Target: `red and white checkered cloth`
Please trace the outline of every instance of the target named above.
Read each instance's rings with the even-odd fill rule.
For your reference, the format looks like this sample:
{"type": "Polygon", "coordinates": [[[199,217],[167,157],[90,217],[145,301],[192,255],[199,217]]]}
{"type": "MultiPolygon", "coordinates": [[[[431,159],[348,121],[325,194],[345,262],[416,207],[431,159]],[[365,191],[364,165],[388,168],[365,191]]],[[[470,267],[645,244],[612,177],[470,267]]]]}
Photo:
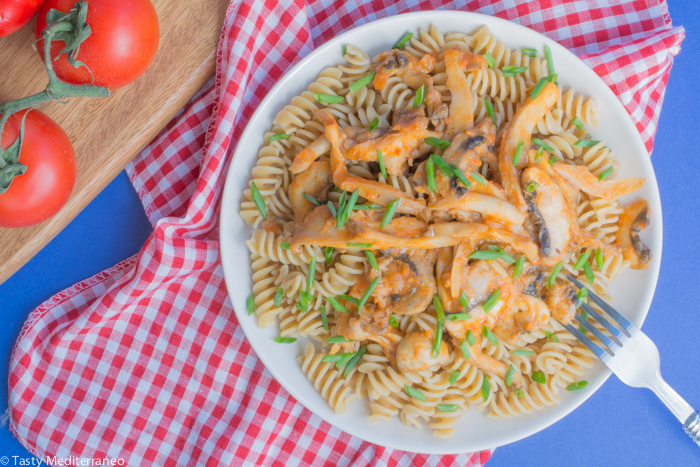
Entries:
{"type": "Polygon", "coordinates": [[[228,298],[221,267],[218,238],[218,213],[224,177],[237,141],[251,115],[272,85],[297,61],[325,41],[350,28],[378,18],[409,11],[443,8],[473,11],[499,16],[542,32],[581,56],[620,97],[651,151],[667,78],[685,32],[681,27],[672,27],[666,4],[658,0],[576,1],[547,0],[526,2],[480,0],[467,2],[373,0],[353,2],[323,0],[287,2],[236,0],[230,6],[221,37],[216,76],[127,169],[155,230],[139,254],[61,293],[32,312],[19,337],[10,363],[10,427],[26,448],[39,457],[121,458],[129,465],[160,466],[191,465],[483,465],[491,455],[490,451],[454,456],[423,456],[379,447],[346,434],[304,409],[275,381],[256,356],[241,331],[228,298]]]}

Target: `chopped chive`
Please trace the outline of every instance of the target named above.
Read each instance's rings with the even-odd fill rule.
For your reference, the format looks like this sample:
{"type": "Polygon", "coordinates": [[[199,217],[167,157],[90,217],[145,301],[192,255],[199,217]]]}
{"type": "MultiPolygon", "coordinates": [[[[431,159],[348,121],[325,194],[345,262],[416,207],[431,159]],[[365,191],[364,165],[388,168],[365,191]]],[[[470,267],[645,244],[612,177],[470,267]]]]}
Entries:
{"type": "Polygon", "coordinates": [[[454,322],[460,321],[468,319],[471,319],[471,316],[467,313],[453,313],[446,316],[448,320],[449,319],[454,322]]]}
{"type": "MultiPolygon", "coordinates": [[[[586,298],[588,295],[588,289],[584,287],[584,288],[580,289],[578,293],[577,294],[577,298],[578,298],[576,307],[577,309],[585,302],[586,298]]],[[[585,314],[585,309],[584,312],[585,314]]]]}
{"type": "Polygon", "coordinates": [[[524,261],[525,261],[525,257],[523,254],[517,261],[514,268],[513,277],[514,280],[519,278],[523,271],[524,261]]]}
{"type": "Polygon", "coordinates": [[[304,198],[312,203],[317,206],[321,205],[320,204],[318,200],[319,199],[317,199],[311,195],[305,192],[304,191],[303,197],[304,195],[304,198]]]}
{"type": "Polygon", "coordinates": [[[370,248],[372,247],[372,243],[347,243],[346,246],[352,248],[370,248]]]}
{"type": "Polygon", "coordinates": [[[578,117],[574,117],[573,122],[577,129],[580,130],[583,128],[583,123],[578,117]]]}
{"type": "Polygon", "coordinates": [[[579,258],[572,269],[577,270],[583,267],[584,262],[588,262],[587,261],[590,255],[590,251],[587,251],[579,257],[579,258]]]}
{"type": "Polygon", "coordinates": [[[545,331],[545,334],[546,338],[550,339],[551,341],[556,343],[559,342],[559,339],[557,335],[553,334],[549,331],[545,331]]]}
{"type": "Polygon", "coordinates": [[[379,118],[377,117],[375,117],[370,124],[368,128],[369,133],[375,130],[380,122],[379,118]]]}
{"type": "Polygon", "coordinates": [[[509,77],[511,77],[528,70],[528,67],[506,66],[501,68],[501,72],[502,71],[504,76],[509,77]]]}
{"type": "Polygon", "coordinates": [[[352,297],[346,294],[340,294],[335,298],[345,300],[355,304],[355,305],[359,305],[359,299],[352,297]]]}
{"type": "Polygon", "coordinates": [[[251,181],[251,191],[254,202],[263,219],[266,219],[266,205],[261,194],[260,193],[255,183],[251,181]]]}
{"type": "Polygon", "coordinates": [[[587,261],[584,265],[583,269],[589,283],[591,285],[594,283],[595,277],[590,265],[587,261]]]}
{"type": "Polygon", "coordinates": [[[576,382],[574,382],[567,385],[565,389],[568,391],[572,391],[581,389],[587,386],[588,382],[584,380],[576,382]]]}
{"type": "Polygon", "coordinates": [[[378,161],[379,163],[381,172],[384,178],[387,179],[388,177],[385,167],[383,156],[381,150],[378,149],[377,152],[378,161]]]}
{"type": "Polygon", "coordinates": [[[530,350],[522,349],[518,349],[511,352],[510,351],[510,355],[530,355],[534,354],[534,351],[530,350]]]}
{"type": "Polygon", "coordinates": [[[590,133],[587,133],[584,138],[589,139],[592,137],[590,133]]]}
{"type": "Polygon", "coordinates": [[[546,77],[542,77],[538,82],[532,90],[530,94],[530,97],[533,101],[537,97],[544,87],[548,80],[548,78],[546,77]]]}
{"type": "Polygon", "coordinates": [[[431,154],[430,158],[434,163],[447,177],[452,178],[454,175],[453,170],[446,162],[442,157],[436,154],[431,154]]]}
{"type": "Polygon", "coordinates": [[[381,276],[374,278],[373,280],[368,287],[360,300],[360,302],[358,305],[358,313],[361,313],[363,307],[366,302],[378,284],[381,278],[381,276]]]}
{"type": "Polygon", "coordinates": [[[320,94],[314,94],[314,97],[317,102],[327,104],[334,104],[341,103],[345,101],[345,97],[336,95],[320,94]]]}
{"type": "Polygon", "coordinates": [[[445,149],[450,146],[451,143],[447,141],[438,138],[432,137],[428,137],[424,139],[425,143],[438,148],[441,149],[445,149]]]}
{"type": "Polygon", "coordinates": [[[354,211],[369,210],[377,210],[384,209],[384,206],[377,204],[356,204],[353,208],[354,211]]]}
{"type": "Polygon", "coordinates": [[[434,172],[434,164],[432,159],[428,159],[426,166],[427,183],[428,187],[431,192],[436,193],[435,177],[434,172]]]}
{"type": "Polygon", "coordinates": [[[402,47],[410,40],[413,35],[413,33],[408,32],[404,34],[404,35],[393,47],[394,49],[398,49],[402,47]]]}
{"type": "Polygon", "coordinates": [[[600,143],[601,143],[601,141],[595,140],[582,139],[577,141],[573,144],[573,147],[592,147],[600,143]]]}
{"type": "Polygon", "coordinates": [[[343,218],[347,201],[347,191],[344,190],[341,194],[339,200],[338,205],[338,209],[336,219],[336,229],[341,229],[343,224],[343,218]]]}
{"type": "Polygon", "coordinates": [[[483,308],[485,313],[488,313],[496,304],[500,299],[501,295],[501,287],[497,288],[482,305],[483,308]]]}
{"type": "Polygon", "coordinates": [[[445,319],[445,315],[443,307],[437,294],[434,294],[433,299],[433,306],[435,307],[437,315],[437,321],[436,326],[435,337],[432,354],[433,358],[437,358],[440,354],[442,340],[443,328],[445,319]]]}
{"type": "Polygon", "coordinates": [[[521,52],[530,57],[536,57],[537,55],[537,50],[533,48],[521,48],[521,52]]]}
{"type": "Polygon", "coordinates": [[[465,311],[469,310],[468,304],[469,306],[469,299],[467,295],[464,290],[462,290],[460,296],[460,303],[462,307],[465,311]]]}
{"type": "Polygon", "coordinates": [[[513,257],[500,247],[501,246],[491,244],[487,248],[492,252],[496,252],[500,254],[499,260],[500,259],[501,259],[511,264],[516,262],[516,261],[513,257]]]}
{"type": "Polygon", "coordinates": [[[404,389],[407,395],[422,401],[422,402],[426,402],[426,399],[424,394],[420,391],[405,384],[404,385],[404,389]]]}
{"type": "Polygon", "coordinates": [[[343,374],[343,378],[345,378],[356,364],[358,363],[367,351],[367,344],[361,347],[359,351],[352,357],[345,367],[343,374]]]}
{"type": "Polygon", "coordinates": [[[557,276],[563,266],[563,262],[559,261],[555,266],[547,282],[547,284],[548,288],[552,288],[554,284],[557,276]]]}
{"type": "Polygon", "coordinates": [[[459,372],[457,370],[453,370],[453,371],[450,376],[448,382],[451,384],[449,385],[454,385],[457,380],[459,376],[459,372]]]}
{"type": "Polygon", "coordinates": [[[385,214],[380,225],[380,230],[390,224],[397,209],[400,199],[396,199],[388,204],[385,214]]]}
{"type": "Polygon", "coordinates": [[[532,372],[531,377],[532,381],[537,383],[544,384],[546,383],[546,378],[543,372],[542,372],[534,371],[536,372],[532,372]]]}
{"type": "Polygon", "coordinates": [[[524,147],[524,141],[520,140],[517,145],[515,153],[513,160],[513,166],[517,166],[520,161],[522,151],[524,147]]]}
{"type": "Polygon", "coordinates": [[[326,355],[322,358],[321,362],[336,362],[345,357],[343,356],[348,354],[335,354],[333,355],[326,355]]]}
{"type": "Polygon", "coordinates": [[[476,341],[473,333],[471,330],[467,330],[469,331],[466,334],[466,339],[468,343],[470,346],[474,346],[476,341]]]}
{"type": "Polygon", "coordinates": [[[534,182],[531,182],[527,185],[526,190],[527,191],[531,193],[535,192],[538,187],[539,189],[540,184],[538,182],[532,181],[534,182]]]}
{"type": "Polygon", "coordinates": [[[336,298],[331,297],[327,298],[327,299],[336,311],[343,312],[349,312],[350,310],[341,304],[340,303],[336,298]]]}
{"type": "Polygon", "coordinates": [[[454,404],[437,404],[436,406],[439,411],[442,412],[446,413],[455,412],[459,407],[458,405],[454,404]]]}
{"type": "Polygon", "coordinates": [[[342,358],[338,361],[336,363],[336,368],[339,369],[341,368],[348,363],[348,361],[352,359],[356,354],[356,352],[348,352],[350,353],[343,354],[342,358]]]}
{"type": "Polygon", "coordinates": [[[352,342],[354,341],[346,339],[344,336],[329,336],[327,340],[328,343],[341,343],[352,342]]]}
{"type": "Polygon", "coordinates": [[[488,379],[485,374],[483,377],[481,392],[481,395],[484,402],[486,402],[488,399],[490,395],[490,384],[488,379]]]}
{"type": "Polygon", "coordinates": [[[281,286],[278,286],[275,296],[274,301],[274,303],[276,307],[280,307],[283,296],[284,291],[281,286]]]}
{"type": "Polygon", "coordinates": [[[465,360],[468,360],[471,356],[468,344],[465,340],[464,340],[460,342],[459,346],[462,352],[463,356],[465,360]]]}
{"type": "Polygon", "coordinates": [[[281,242],[280,244],[280,248],[283,249],[290,249],[291,247],[291,243],[287,242],[281,242]]]}
{"type": "Polygon", "coordinates": [[[290,337],[284,337],[278,336],[280,337],[277,337],[273,340],[277,343],[280,343],[287,344],[295,342],[297,339],[298,338],[290,337]]]}
{"type": "Polygon", "coordinates": [[[342,51],[343,57],[346,53],[347,55],[347,49],[346,45],[343,45],[342,47],[342,51]]]}
{"type": "Polygon", "coordinates": [[[389,320],[389,324],[393,327],[394,327],[398,328],[400,324],[395,317],[395,316],[392,315],[389,320]]]}
{"type": "Polygon", "coordinates": [[[551,49],[546,44],[544,47],[545,56],[547,63],[549,75],[552,76],[556,74],[555,71],[552,58],[551,49]]]}
{"type": "Polygon", "coordinates": [[[375,72],[371,72],[373,73],[368,74],[348,86],[351,93],[356,91],[367,85],[372,82],[375,76],[375,72]]]}
{"type": "Polygon", "coordinates": [[[552,155],[551,155],[548,161],[549,164],[552,165],[558,160],[556,156],[552,155]]]}
{"type": "Polygon", "coordinates": [[[485,180],[481,175],[474,171],[472,171],[470,172],[473,178],[480,184],[485,186],[486,184],[485,180]]]}
{"type": "Polygon", "coordinates": [[[306,292],[309,293],[314,281],[317,258],[314,255],[311,259],[309,267],[309,273],[307,279],[307,281],[306,292]]]}
{"type": "Polygon", "coordinates": [[[467,257],[471,259],[484,260],[495,260],[501,257],[501,253],[497,252],[482,250],[477,250],[467,257]]]}
{"type": "Polygon", "coordinates": [[[333,251],[334,251],[333,247],[327,246],[325,248],[325,262],[326,264],[330,264],[332,260],[333,255],[333,251]]]}
{"type": "Polygon", "coordinates": [[[514,392],[514,393],[517,398],[522,398],[524,395],[524,391],[521,389],[519,389],[514,392]]]}
{"type": "Polygon", "coordinates": [[[250,296],[249,296],[246,302],[247,313],[249,316],[253,314],[255,310],[254,301],[254,296],[252,295],[250,296]]]}
{"type": "Polygon", "coordinates": [[[452,168],[453,173],[460,181],[464,186],[465,188],[469,188],[471,186],[471,182],[467,179],[460,169],[455,165],[450,165],[451,170],[452,168]]]}
{"type": "Polygon", "coordinates": [[[595,251],[595,257],[597,265],[599,271],[602,271],[604,264],[604,259],[601,248],[597,248],[595,251]]]}
{"type": "Polygon", "coordinates": [[[337,221],[337,212],[333,203],[329,202],[328,201],[327,205],[333,216],[337,221]]]}
{"type": "Polygon", "coordinates": [[[496,64],[496,62],[490,52],[485,53],[483,56],[486,60],[488,64],[489,68],[494,68],[494,67],[496,64]]]}
{"type": "Polygon", "coordinates": [[[413,108],[416,108],[420,106],[424,103],[425,95],[425,85],[423,84],[417,91],[414,99],[413,108]]]}
{"type": "Polygon", "coordinates": [[[579,326],[578,330],[583,334],[585,335],[587,333],[587,329],[582,325],[579,325],[579,326]]]}
{"type": "Polygon", "coordinates": [[[494,114],[493,109],[491,102],[485,99],[484,104],[486,108],[488,116],[490,116],[495,126],[498,127],[498,124],[494,114]]]}
{"type": "Polygon", "coordinates": [[[350,213],[354,210],[354,206],[359,196],[359,189],[356,188],[353,192],[344,208],[342,212],[339,216],[341,219],[340,228],[342,229],[344,225],[347,221],[349,219],[350,213]]]}
{"type": "Polygon", "coordinates": [[[284,133],[277,133],[279,134],[275,134],[268,139],[268,142],[271,142],[276,141],[289,139],[291,135],[284,133]]]}
{"type": "Polygon", "coordinates": [[[498,344],[498,339],[493,332],[484,325],[483,327],[482,325],[482,335],[487,338],[492,345],[497,346],[498,344]]]}
{"type": "Polygon", "coordinates": [[[507,372],[505,380],[506,386],[510,387],[515,373],[515,369],[511,363],[507,372]]]}
{"type": "Polygon", "coordinates": [[[603,172],[598,176],[598,181],[601,182],[613,173],[613,167],[611,166],[603,172]]]}
{"type": "MultiPolygon", "coordinates": [[[[582,323],[579,327],[579,331],[585,335],[587,333],[587,329],[582,323]]],[[[588,312],[584,309],[581,314],[582,318],[587,321],[588,319],[588,312]]]]}
{"type": "Polygon", "coordinates": [[[327,314],[326,310],[325,305],[320,306],[320,311],[322,323],[324,329],[327,333],[329,330],[329,328],[327,320],[327,314]]]}
{"type": "Polygon", "coordinates": [[[536,163],[540,163],[543,153],[543,148],[541,147],[539,147],[536,153],[535,161],[536,163]]]}
{"type": "Polygon", "coordinates": [[[538,138],[533,138],[530,140],[538,146],[548,151],[555,151],[555,149],[550,146],[545,142],[538,138]]]}
{"type": "Polygon", "coordinates": [[[375,256],[373,252],[369,250],[365,250],[365,254],[372,268],[378,271],[379,271],[379,267],[375,256]]]}

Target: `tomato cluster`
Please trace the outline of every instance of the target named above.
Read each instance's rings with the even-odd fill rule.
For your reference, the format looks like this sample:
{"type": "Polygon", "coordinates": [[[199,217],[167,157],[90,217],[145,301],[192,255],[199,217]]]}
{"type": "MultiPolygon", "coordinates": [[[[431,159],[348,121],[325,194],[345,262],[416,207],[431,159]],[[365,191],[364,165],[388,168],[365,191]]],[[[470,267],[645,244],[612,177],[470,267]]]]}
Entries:
{"type": "MultiPolygon", "coordinates": [[[[47,69],[50,79],[49,86],[67,85],[65,97],[90,95],[88,88],[99,87],[104,89],[104,94],[131,83],[144,73],[154,59],[159,43],[159,24],[157,14],[150,0],[0,0],[0,37],[10,34],[26,24],[39,12],[36,28],[37,48],[42,58],[51,57],[52,67],[47,69]],[[84,22],[91,33],[81,41],[75,54],[67,53],[59,54],[65,47],[64,41],[41,35],[55,22],[57,17],[74,10],[77,4],[87,11],[84,22]],[[51,43],[45,51],[43,36],[51,43]]],[[[32,104],[23,107],[12,104],[20,101],[0,104],[0,148],[7,151],[21,135],[18,159],[0,151],[0,182],[11,168],[23,167],[23,172],[13,171],[14,177],[4,191],[0,191],[0,227],[22,227],[41,222],[56,214],[67,201],[75,183],[76,173],[76,160],[72,144],[63,129],[46,115],[32,108],[41,97],[37,95],[32,104]],[[13,108],[3,125],[2,111],[13,108]]],[[[47,101],[52,96],[47,92],[47,101]]]]}

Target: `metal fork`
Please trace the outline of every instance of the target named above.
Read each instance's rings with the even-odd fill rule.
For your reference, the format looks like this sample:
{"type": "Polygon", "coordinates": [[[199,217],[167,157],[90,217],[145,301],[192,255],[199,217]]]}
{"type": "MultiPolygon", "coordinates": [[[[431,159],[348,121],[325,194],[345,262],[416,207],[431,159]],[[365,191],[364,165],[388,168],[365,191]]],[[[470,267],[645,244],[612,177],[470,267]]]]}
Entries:
{"type": "MultiPolygon", "coordinates": [[[[687,434],[700,446],[700,414],[696,411],[663,380],[660,373],[660,357],[656,345],[637,327],[608,304],[588,289],[588,297],[604,311],[617,327],[587,304],[582,304],[581,308],[602,325],[611,334],[612,339],[604,334],[586,319],[577,313],[574,318],[602,343],[602,346],[592,340],[572,324],[562,325],[589,349],[626,384],[633,387],[644,387],[650,389],[655,393],[682,424],[687,434]]],[[[572,276],[566,276],[580,289],[587,288],[572,276]]]]}

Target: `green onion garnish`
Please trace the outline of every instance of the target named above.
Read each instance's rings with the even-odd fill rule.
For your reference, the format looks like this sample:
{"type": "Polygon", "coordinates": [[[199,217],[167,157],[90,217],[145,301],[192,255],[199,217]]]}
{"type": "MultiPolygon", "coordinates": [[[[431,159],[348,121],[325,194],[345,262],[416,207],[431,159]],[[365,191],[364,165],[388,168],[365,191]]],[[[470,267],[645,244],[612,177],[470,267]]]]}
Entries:
{"type": "Polygon", "coordinates": [[[342,47],[342,51],[343,57],[346,53],[347,55],[347,49],[346,45],[343,45],[342,47]]]}
{"type": "Polygon", "coordinates": [[[472,331],[470,330],[469,329],[466,335],[466,339],[470,347],[475,345],[476,340],[474,335],[472,331]]]}
{"type": "Polygon", "coordinates": [[[537,383],[544,384],[546,383],[546,378],[543,372],[542,372],[534,371],[536,372],[532,372],[531,377],[532,381],[537,383]]]}
{"type": "Polygon", "coordinates": [[[537,55],[537,50],[533,48],[521,48],[521,52],[530,57],[536,57],[537,55]]]}
{"type": "Polygon", "coordinates": [[[498,339],[492,331],[490,330],[484,325],[483,327],[482,325],[482,335],[487,338],[492,345],[497,346],[498,344],[498,339]]]}
{"type": "Polygon", "coordinates": [[[537,97],[544,87],[548,80],[548,78],[546,77],[542,77],[538,82],[532,90],[530,94],[530,97],[533,101],[537,97]]]}
{"type": "Polygon", "coordinates": [[[327,104],[335,104],[344,102],[346,100],[343,96],[323,94],[314,94],[314,97],[317,102],[327,104]]]}
{"type": "Polygon", "coordinates": [[[482,305],[483,308],[485,313],[488,313],[496,304],[500,299],[501,295],[501,287],[497,288],[482,305]]]}
{"type": "Polygon", "coordinates": [[[281,242],[280,244],[280,248],[283,249],[290,249],[291,247],[291,243],[287,242],[281,242]]]}
{"type": "Polygon", "coordinates": [[[451,178],[455,175],[452,168],[446,162],[442,157],[436,154],[431,154],[430,158],[434,163],[447,177],[451,178]]]}
{"type": "Polygon", "coordinates": [[[454,404],[437,404],[436,406],[439,411],[447,413],[451,412],[455,412],[459,407],[458,405],[454,404]]]}
{"type": "Polygon", "coordinates": [[[553,342],[559,342],[558,336],[554,334],[553,334],[549,331],[545,331],[545,336],[553,342]]]}
{"type": "Polygon", "coordinates": [[[351,212],[353,211],[356,202],[359,196],[359,190],[355,189],[349,199],[346,205],[344,205],[343,209],[339,211],[340,226],[336,228],[342,229],[344,225],[347,221],[351,212]]]}
{"type": "Polygon", "coordinates": [[[505,380],[506,386],[511,386],[512,381],[514,376],[515,370],[512,364],[511,364],[507,372],[505,380]]]}
{"type": "Polygon", "coordinates": [[[388,204],[385,214],[380,225],[380,230],[390,224],[397,209],[400,199],[396,199],[388,204]]]}
{"type": "Polygon", "coordinates": [[[558,160],[556,156],[552,155],[551,155],[548,161],[549,164],[552,165],[558,160]]]}
{"type": "Polygon", "coordinates": [[[587,386],[588,382],[584,380],[568,384],[565,389],[568,391],[572,391],[581,389],[587,386]]]}
{"type": "Polygon", "coordinates": [[[394,49],[398,49],[402,47],[410,40],[413,35],[413,33],[408,32],[404,34],[404,35],[393,47],[394,49]]]}
{"type": "Polygon", "coordinates": [[[352,342],[354,341],[346,339],[344,336],[329,336],[327,340],[328,343],[341,343],[352,342]]]}
{"type": "Polygon", "coordinates": [[[274,303],[276,307],[280,307],[284,292],[281,286],[278,286],[274,299],[274,303]]]}
{"type": "Polygon", "coordinates": [[[371,132],[375,129],[376,129],[380,121],[378,117],[375,117],[370,124],[368,128],[368,131],[371,132]]]}
{"type": "Polygon", "coordinates": [[[611,166],[603,172],[598,176],[598,181],[601,182],[613,173],[613,167],[611,166]]]}
{"type": "Polygon", "coordinates": [[[338,210],[336,218],[336,229],[341,229],[343,224],[343,217],[345,209],[347,202],[347,191],[344,190],[341,194],[339,199],[338,206],[338,210]]]}
{"type": "Polygon", "coordinates": [[[532,142],[536,144],[538,146],[548,151],[555,151],[554,149],[545,142],[538,138],[532,138],[532,142]]]}
{"type": "Polygon", "coordinates": [[[354,352],[350,353],[329,355],[326,355],[322,358],[321,362],[337,362],[341,360],[347,355],[352,355],[355,353],[354,352]]]}
{"type": "Polygon", "coordinates": [[[404,383],[404,387],[406,394],[423,402],[426,402],[426,398],[422,392],[409,386],[405,384],[404,383]]]}
{"type": "Polygon", "coordinates": [[[333,216],[336,220],[337,222],[337,212],[332,202],[328,202],[327,205],[333,216]]]}
{"type": "Polygon", "coordinates": [[[578,117],[574,117],[573,122],[577,129],[580,130],[583,128],[583,123],[578,117]]]}
{"type": "Polygon", "coordinates": [[[343,374],[343,378],[345,378],[356,364],[357,364],[366,352],[367,350],[367,344],[361,347],[359,351],[351,358],[345,367],[343,374]]]}
{"type": "Polygon", "coordinates": [[[524,395],[524,391],[521,389],[519,389],[514,392],[514,393],[517,398],[522,398],[524,395]]]}
{"type": "Polygon", "coordinates": [[[280,337],[277,337],[273,340],[277,343],[280,343],[287,344],[295,342],[297,339],[298,338],[290,337],[284,337],[278,336],[280,337]]]}
{"type": "Polygon", "coordinates": [[[496,62],[490,52],[485,53],[483,56],[486,60],[488,64],[489,68],[494,68],[494,67],[496,64],[496,62]]]}
{"type": "Polygon", "coordinates": [[[254,202],[263,219],[266,219],[266,205],[261,194],[260,193],[255,183],[256,182],[251,182],[251,191],[254,202]]]}
{"type": "Polygon", "coordinates": [[[454,322],[465,320],[467,319],[471,319],[471,316],[467,313],[453,313],[446,316],[449,319],[454,322]]]}
{"type": "Polygon", "coordinates": [[[490,116],[495,126],[498,127],[497,121],[494,114],[493,109],[491,102],[485,99],[484,104],[486,108],[488,116],[490,116]]]}
{"type": "Polygon", "coordinates": [[[454,385],[457,380],[459,376],[459,372],[456,370],[454,370],[451,374],[448,381],[451,384],[449,385],[454,385]]]}
{"type": "Polygon", "coordinates": [[[497,245],[493,245],[493,244],[488,246],[489,250],[493,252],[497,252],[501,255],[499,259],[511,264],[516,262],[516,260],[509,254],[499,246],[497,245]]]}
{"type": "Polygon", "coordinates": [[[460,169],[455,165],[450,165],[451,170],[452,168],[453,173],[460,181],[464,186],[465,188],[469,188],[471,186],[471,182],[467,179],[460,169]]]}
{"type": "Polygon", "coordinates": [[[519,278],[523,271],[524,262],[525,260],[525,256],[523,255],[518,259],[515,265],[513,274],[513,278],[514,280],[519,278]]]}
{"type": "Polygon", "coordinates": [[[416,108],[420,106],[424,103],[425,95],[424,97],[425,91],[425,85],[423,84],[417,91],[414,99],[413,108],[416,108]]]}
{"type": "Polygon", "coordinates": [[[473,178],[479,183],[485,186],[486,184],[485,180],[481,175],[474,171],[472,171],[470,172],[473,178]]]}
{"type": "Polygon", "coordinates": [[[360,313],[361,312],[364,305],[378,284],[381,278],[381,276],[374,278],[373,280],[368,287],[360,300],[360,302],[358,305],[358,313],[360,313]]]}
{"type": "Polygon", "coordinates": [[[384,206],[377,204],[356,204],[353,208],[354,211],[369,210],[377,210],[384,209],[384,206]]]}
{"type": "Polygon", "coordinates": [[[436,326],[435,337],[432,354],[433,358],[437,358],[440,353],[442,340],[443,328],[445,319],[445,315],[443,307],[437,294],[434,294],[433,299],[433,306],[435,307],[437,314],[437,321],[436,326]]]}
{"type": "Polygon", "coordinates": [[[597,248],[595,251],[595,257],[597,265],[599,271],[602,271],[604,264],[604,259],[601,248],[597,248]]]}
{"type": "Polygon", "coordinates": [[[540,163],[543,153],[543,148],[541,147],[537,149],[535,160],[536,163],[540,163]]]}
{"type": "Polygon", "coordinates": [[[379,267],[375,256],[373,252],[369,250],[364,250],[367,258],[372,268],[378,271],[379,271],[379,267]]]}
{"type": "Polygon", "coordinates": [[[326,264],[330,264],[332,260],[333,255],[333,251],[334,251],[333,247],[327,246],[325,248],[325,262],[326,264]]]}
{"type": "Polygon", "coordinates": [[[515,76],[520,73],[524,72],[528,70],[528,67],[527,67],[506,66],[501,69],[503,73],[504,77],[511,77],[515,76]]]}
{"type": "Polygon", "coordinates": [[[340,360],[336,362],[336,368],[339,369],[343,367],[351,359],[355,356],[356,352],[351,352],[343,354],[340,360]]]}
{"type": "Polygon", "coordinates": [[[510,352],[510,355],[530,355],[534,354],[534,351],[530,350],[523,349],[520,349],[510,352]]]}
{"type": "Polygon", "coordinates": [[[434,164],[432,159],[428,159],[426,166],[427,184],[430,191],[436,193],[435,177],[434,172],[434,164]]]}
{"type": "Polygon", "coordinates": [[[252,295],[250,296],[249,296],[246,303],[247,313],[249,316],[253,314],[255,310],[254,301],[254,296],[252,295]]]}
{"type": "Polygon", "coordinates": [[[484,260],[495,260],[501,257],[501,253],[492,251],[482,250],[477,250],[467,257],[471,259],[484,260]]]}
{"type": "Polygon", "coordinates": [[[481,392],[481,395],[484,402],[488,400],[490,393],[490,384],[488,379],[485,374],[483,377],[481,392]]]}
{"type": "Polygon", "coordinates": [[[389,324],[393,327],[394,327],[398,328],[400,324],[399,323],[395,317],[395,316],[392,315],[389,320],[389,324]]]}
{"type": "Polygon", "coordinates": [[[315,272],[317,259],[314,255],[311,259],[309,266],[309,274],[308,272],[306,291],[307,293],[310,292],[311,287],[313,284],[315,276],[315,272]]]}
{"type": "Polygon", "coordinates": [[[337,296],[337,299],[340,299],[348,301],[355,304],[355,305],[359,305],[359,299],[352,297],[346,294],[341,294],[337,296]]]}
{"type": "MultiPolygon", "coordinates": [[[[582,323],[579,327],[579,331],[583,334],[585,335],[587,333],[587,329],[582,323]]],[[[588,312],[584,309],[581,314],[582,318],[587,321],[588,319],[588,312]]]]}
{"type": "Polygon", "coordinates": [[[545,57],[547,61],[549,76],[555,75],[555,71],[552,58],[551,51],[549,47],[550,46],[545,45],[544,47],[545,57]]]}
{"type": "Polygon", "coordinates": [[[563,266],[563,262],[559,261],[555,266],[547,282],[547,285],[550,289],[554,285],[556,278],[563,266]]]}
{"type": "Polygon", "coordinates": [[[577,298],[578,298],[576,307],[577,309],[584,303],[586,298],[588,295],[588,289],[584,287],[584,288],[580,289],[578,293],[577,294],[577,298]]]}
{"type": "Polygon", "coordinates": [[[572,269],[577,270],[584,266],[583,265],[588,259],[590,255],[590,251],[587,251],[579,257],[579,258],[572,269]]]}
{"type": "Polygon", "coordinates": [[[447,141],[438,138],[432,137],[428,137],[424,139],[425,143],[438,148],[441,149],[445,149],[450,146],[451,143],[447,141]]]}
{"type": "Polygon", "coordinates": [[[371,248],[373,244],[371,243],[347,243],[346,246],[350,248],[371,248]]]}
{"type": "Polygon", "coordinates": [[[356,91],[367,85],[372,82],[375,76],[375,72],[371,72],[373,73],[368,74],[348,86],[351,93],[356,91]]]}
{"type": "Polygon", "coordinates": [[[594,283],[595,277],[590,265],[587,261],[584,265],[583,269],[589,283],[591,285],[594,283]]]}
{"type": "Polygon", "coordinates": [[[520,160],[522,151],[524,147],[524,141],[520,140],[517,145],[515,153],[513,160],[513,165],[517,166],[520,160]]]}
{"type": "Polygon", "coordinates": [[[462,352],[464,359],[467,360],[471,357],[470,351],[467,342],[464,340],[460,342],[459,346],[462,352]]]}
{"type": "Polygon", "coordinates": [[[309,194],[305,192],[304,191],[303,195],[305,199],[317,206],[321,204],[319,202],[316,198],[309,194]]]}
{"type": "Polygon", "coordinates": [[[381,150],[378,149],[377,152],[378,161],[379,163],[381,172],[384,178],[387,179],[388,177],[385,167],[383,157],[381,150]]]}
{"type": "Polygon", "coordinates": [[[540,185],[538,182],[533,182],[535,181],[531,182],[527,185],[526,190],[531,193],[536,191],[537,187],[538,189],[540,185]]]}
{"type": "Polygon", "coordinates": [[[469,306],[469,299],[467,295],[464,290],[462,290],[460,296],[460,303],[462,307],[465,311],[469,310],[468,304],[469,306]]]}
{"type": "Polygon", "coordinates": [[[573,147],[592,147],[600,143],[601,143],[601,141],[593,140],[581,139],[583,140],[579,140],[573,144],[573,147]]]}
{"type": "Polygon", "coordinates": [[[330,297],[326,299],[328,300],[328,302],[333,306],[336,311],[343,312],[349,312],[350,310],[341,304],[340,303],[336,298],[330,297]]]}
{"type": "Polygon", "coordinates": [[[291,135],[284,133],[277,133],[279,134],[275,134],[268,139],[268,142],[278,141],[280,140],[284,140],[288,139],[291,135]]]}
{"type": "Polygon", "coordinates": [[[329,330],[329,328],[327,320],[327,314],[326,310],[325,305],[320,306],[320,311],[322,323],[324,329],[327,333],[329,330]]]}

